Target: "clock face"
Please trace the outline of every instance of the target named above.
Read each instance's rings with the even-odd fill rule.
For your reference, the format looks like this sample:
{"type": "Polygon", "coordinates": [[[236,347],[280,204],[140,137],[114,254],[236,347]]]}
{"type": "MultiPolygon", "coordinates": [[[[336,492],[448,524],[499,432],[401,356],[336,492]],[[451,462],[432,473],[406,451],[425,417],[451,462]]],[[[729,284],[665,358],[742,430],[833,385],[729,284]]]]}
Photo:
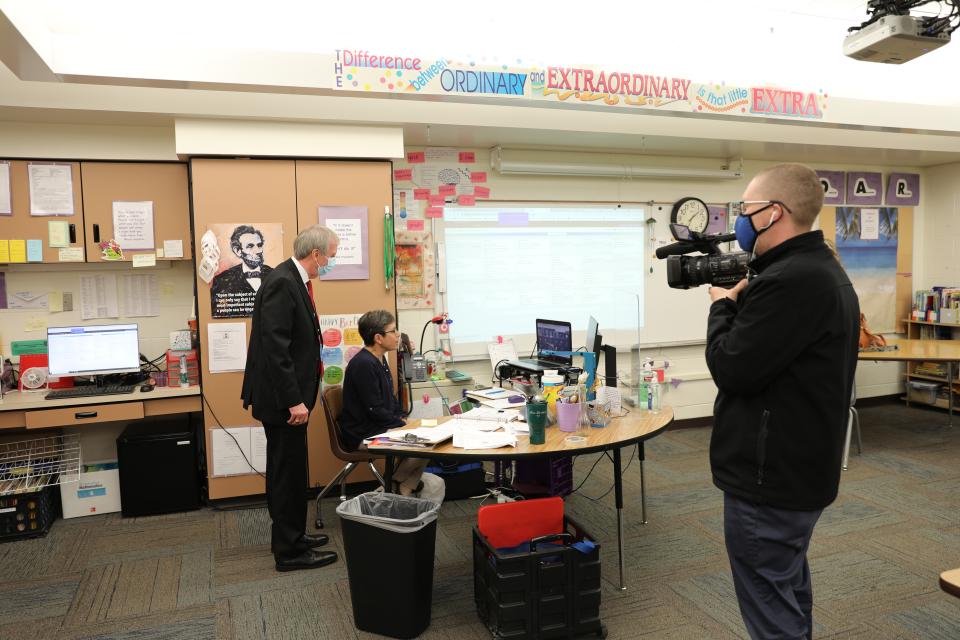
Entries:
{"type": "Polygon", "coordinates": [[[709,223],[709,211],[707,206],[701,199],[689,197],[679,200],[674,204],[671,217],[671,221],[677,224],[685,225],[692,231],[699,233],[703,233],[706,229],[709,223]]]}

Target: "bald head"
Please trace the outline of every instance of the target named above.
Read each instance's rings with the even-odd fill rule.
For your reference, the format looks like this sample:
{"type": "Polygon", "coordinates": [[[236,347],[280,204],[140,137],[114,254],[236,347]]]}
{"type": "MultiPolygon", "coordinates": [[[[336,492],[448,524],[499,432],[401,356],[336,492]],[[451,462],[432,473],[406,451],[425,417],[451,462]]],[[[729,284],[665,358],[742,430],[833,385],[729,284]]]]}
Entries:
{"type": "Polygon", "coordinates": [[[781,164],[766,169],[755,176],[748,187],[752,199],[773,200],[783,202],[791,212],[794,224],[799,228],[809,230],[819,214],[823,203],[823,189],[817,174],[807,166],[799,164],[781,164]]]}

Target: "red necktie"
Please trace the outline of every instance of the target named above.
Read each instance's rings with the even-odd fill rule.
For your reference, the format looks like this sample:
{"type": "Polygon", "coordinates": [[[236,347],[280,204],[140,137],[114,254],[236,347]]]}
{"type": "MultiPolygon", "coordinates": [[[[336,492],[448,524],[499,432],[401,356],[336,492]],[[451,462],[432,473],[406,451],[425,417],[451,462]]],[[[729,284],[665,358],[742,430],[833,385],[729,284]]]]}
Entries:
{"type": "MultiPolygon", "coordinates": [[[[313,292],[312,280],[308,279],[306,283],[306,287],[308,291],[309,298],[315,314],[317,313],[313,292]]],[[[323,366],[322,361],[318,361],[318,372],[322,380],[323,370],[323,366]]],[[[320,341],[320,337],[318,334],[318,342],[320,341]]]]}

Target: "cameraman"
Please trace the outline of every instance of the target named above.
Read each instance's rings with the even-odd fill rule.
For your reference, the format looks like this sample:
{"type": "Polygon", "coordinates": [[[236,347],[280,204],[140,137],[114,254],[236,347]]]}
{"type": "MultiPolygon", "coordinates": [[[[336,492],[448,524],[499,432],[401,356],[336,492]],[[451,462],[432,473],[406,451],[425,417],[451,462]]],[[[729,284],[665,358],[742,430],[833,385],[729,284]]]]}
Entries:
{"type": "Polygon", "coordinates": [[[735,228],[739,246],[754,255],[749,268],[757,274],[752,280],[743,280],[730,290],[712,287],[705,358],[717,388],[710,455],[714,484],[724,492],[724,535],[738,601],[747,630],[753,639],[812,637],[812,586],[806,554],[813,529],[823,509],[837,497],[843,446],[856,365],[859,330],[859,305],[851,282],[825,242],[822,232],[810,230],[822,206],[823,192],[817,174],[801,164],[781,164],[762,171],[749,183],[735,228]]]}

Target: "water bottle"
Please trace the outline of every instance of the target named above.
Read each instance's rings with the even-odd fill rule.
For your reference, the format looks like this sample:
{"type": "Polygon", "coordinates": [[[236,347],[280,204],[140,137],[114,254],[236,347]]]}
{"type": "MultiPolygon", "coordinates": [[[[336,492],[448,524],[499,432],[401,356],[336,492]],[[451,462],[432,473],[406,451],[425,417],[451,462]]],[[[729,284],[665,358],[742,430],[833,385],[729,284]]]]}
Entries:
{"type": "Polygon", "coordinates": [[[658,376],[654,375],[649,382],[648,393],[648,400],[647,407],[650,412],[659,412],[661,408],[661,388],[658,380],[658,376]]]}
{"type": "Polygon", "coordinates": [[[189,382],[187,366],[187,359],[185,355],[180,355],[179,366],[180,369],[179,374],[179,383],[181,388],[185,388],[189,386],[189,382]]]}

